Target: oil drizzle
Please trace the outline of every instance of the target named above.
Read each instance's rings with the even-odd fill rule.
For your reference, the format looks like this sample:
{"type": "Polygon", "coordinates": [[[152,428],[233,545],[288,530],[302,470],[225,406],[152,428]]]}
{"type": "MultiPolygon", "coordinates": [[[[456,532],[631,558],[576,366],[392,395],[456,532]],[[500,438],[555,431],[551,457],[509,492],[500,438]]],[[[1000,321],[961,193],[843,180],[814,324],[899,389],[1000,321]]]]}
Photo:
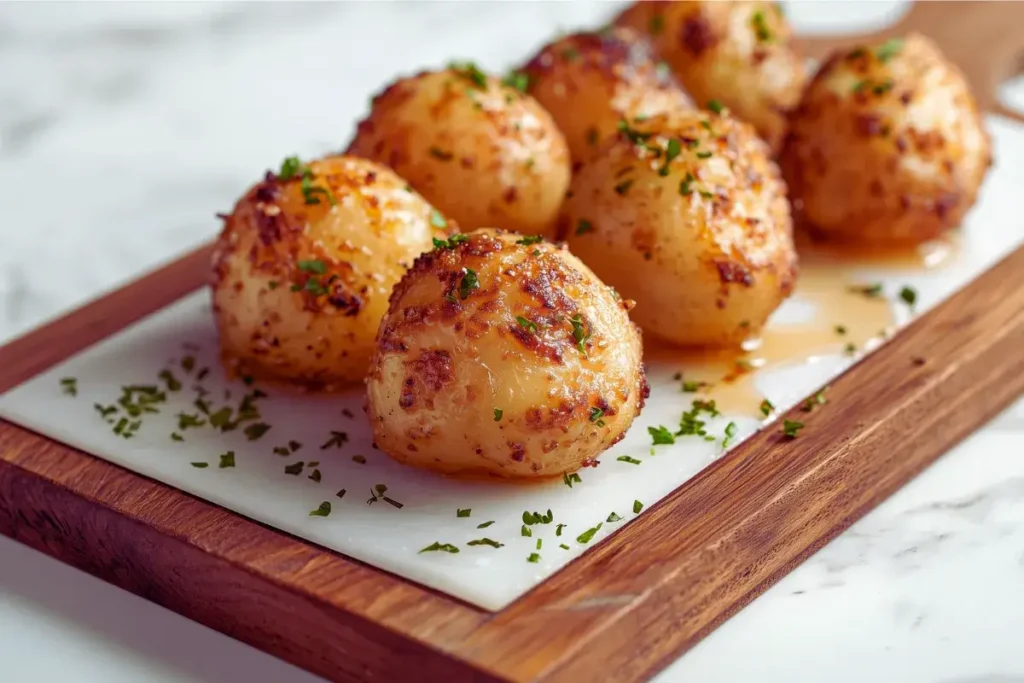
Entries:
{"type": "Polygon", "coordinates": [[[801,262],[799,279],[793,296],[797,304],[812,309],[810,319],[793,322],[773,318],[759,338],[747,340],[739,349],[678,349],[649,339],[645,341],[645,357],[649,363],[680,369],[680,389],[694,390],[694,398],[714,400],[719,410],[726,414],[763,417],[762,404],[764,398],[755,385],[753,373],[758,370],[808,362],[817,356],[842,354],[855,357],[878,346],[895,331],[894,302],[870,289],[872,284],[863,280],[858,274],[867,269],[912,273],[941,268],[956,259],[959,243],[958,235],[954,233],[947,237],[912,248],[895,251],[880,251],[812,243],[799,244],[801,262]]]}

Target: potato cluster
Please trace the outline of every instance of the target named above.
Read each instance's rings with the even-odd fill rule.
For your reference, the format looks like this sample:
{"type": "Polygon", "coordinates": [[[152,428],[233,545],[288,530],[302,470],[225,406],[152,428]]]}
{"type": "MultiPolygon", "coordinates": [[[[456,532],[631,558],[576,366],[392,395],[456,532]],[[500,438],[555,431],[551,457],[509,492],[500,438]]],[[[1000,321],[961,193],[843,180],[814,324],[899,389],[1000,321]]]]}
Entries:
{"type": "Polygon", "coordinates": [[[834,54],[810,83],[779,5],[760,1],[638,1],[603,30],[560,36],[504,78],[465,62],[399,79],[376,96],[344,154],[306,162],[291,157],[247,191],[227,217],[215,249],[211,285],[223,359],[230,371],[328,390],[364,381],[375,445],[399,462],[452,475],[526,479],[556,477],[589,465],[626,434],[647,398],[640,329],[676,346],[734,347],[759,334],[772,312],[792,292],[799,268],[792,223],[823,238],[874,245],[919,243],[957,225],[974,202],[991,159],[989,140],[963,75],[924,37],[913,35],[834,54]]]}

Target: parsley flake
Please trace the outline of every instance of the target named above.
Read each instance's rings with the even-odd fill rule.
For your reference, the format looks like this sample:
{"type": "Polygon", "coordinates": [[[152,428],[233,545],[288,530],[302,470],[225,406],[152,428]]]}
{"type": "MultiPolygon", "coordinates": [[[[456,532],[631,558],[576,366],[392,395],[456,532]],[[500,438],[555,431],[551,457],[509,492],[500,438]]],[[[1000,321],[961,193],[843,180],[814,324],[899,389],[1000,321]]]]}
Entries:
{"type": "Polygon", "coordinates": [[[608,523],[612,523],[617,522],[623,519],[613,511],[607,518],[606,521],[608,523]]]}
{"type": "Polygon", "coordinates": [[[528,556],[527,561],[531,563],[538,563],[541,558],[538,553],[534,552],[528,556]]]}
{"type": "Polygon", "coordinates": [[[467,542],[467,546],[477,546],[486,545],[497,549],[505,546],[503,544],[489,538],[485,537],[484,538],[473,540],[467,542]]]}
{"type": "Polygon", "coordinates": [[[594,228],[592,224],[589,220],[583,219],[579,219],[575,232],[577,236],[587,233],[592,232],[594,228]]]}
{"type": "Polygon", "coordinates": [[[639,500],[635,500],[632,509],[634,514],[639,514],[642,510],[644,506],[639,500]]]}
{"type": "Polygon", "coordinates": [[[900,299],[912,309],[915,307],[918,296],[916,290],[908,286],[903,286],[899,293],[900,299]]]}
{"type": "Polygon", "coordinates": [[[332,506],[330,501],[324,501],[320,503],[317,509],[313,510],[309,512],[309,516],[313,516],[326,517],[331,513],[332,506]]]}
{"type": "Polygon", "coordinates": [[[493,415],[494,413],[494,418],[493,418],[495,422],[499,422],[502,418],[503,415],[503,411],[499,408],[494,408],[493,415]]]}
{"type": "Polygon", "coordinates": [[[763,399],[760,405],[760,412],[767,418],[775,409],[775,407],[768,399],[763,399]]]}
{"type": "Polygon", "coordinates": [[[457,509],[457,518],[466,518],[470,517],[471,513],[471,509],[457,509]]]}
{"type": "Polygon", "coordinates": [[[580,534],[576,539],[578,543],[583,544],[589,543],[596,534],[601,528],[603,523],[598,523],[596,526],[589,529],[580,534]]]}
{"type": "Polygon", "coordinates": [[[464,300],[469,297],[470,294],[473,290],[481,288],[476,273],[473,269],[464,268],[464,273],[459,286],[459,297],[464,300]]]}
{"type": "Polygon", "coordinates": [[[537,333],[539,328],[537,324],[527,318],[520,316],[516,316],[515,318],[518,324],[523,328],[528,331],[532,333],[537,333]]]}
{"type": "Polygon", "coordinates": [[[478,527],[475,528],[482,529],[486,528],[494,524],[494,520],[490,520],[482,523],[476,526],[478,527]]]}
{"type": "Polygon", "coordinates": [[[582,483],[579,473],[563,473],[563,483],[571,489],[575,483],[582,483]]]}
{"type": "Polygon", "coordinates": [[[448,543],[443,544],[435,541],[435,542],[419,551],[419,555],[426,552],[436,552],[438,551],[452,554],[456,554],[460,552],[458,547],[452,544],[448,543]]]}
{"type": "Polygon", "coordinates": [[[641,461],[628,455],[624,455],[617,457],[617,461],[619,461],[637,465],[641,464],[641,461]]]}
{"type": "Polygon", "coordinates": [[[534,236],[527,236],[520,239],[516,240],[516,244],[521,245],[528,246],[543,242],[543,237],[538,235],[534,236]]]}
{"type": "Polygon", "coordinates": [[[648,431],[652,438],[653,445],[660,445],[675,444],[675,436],[664,426],[652,427],[648,427],[648,431]]]}
{"type": "Polygon", "coordinates": [[[77,378],[69,377],[60,379],[59,383],[62,388],[62,393],[69,396],[76,397],[78,393],[77,378]]]}
{"type": "Polygon", "coordinates": [[[604,414],[604,410],[596,407],[592,407],[589,416],[589,420],[594,423],[599,427],[605,426],[605,422],[601,419],[604,414]]]}
{"type": "Polygon", "coordinates": [[[782,432],[787,438],[796,438],[797,435],[800,429],[804,427],[803,423],[798,421],[784,420],[782,432]]]}

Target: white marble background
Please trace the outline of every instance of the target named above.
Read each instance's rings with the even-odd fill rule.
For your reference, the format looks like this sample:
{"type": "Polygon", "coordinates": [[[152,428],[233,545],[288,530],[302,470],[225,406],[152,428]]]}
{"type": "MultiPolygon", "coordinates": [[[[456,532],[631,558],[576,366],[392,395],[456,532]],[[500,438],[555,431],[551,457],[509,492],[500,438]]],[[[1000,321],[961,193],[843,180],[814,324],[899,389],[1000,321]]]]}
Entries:
{"type": "MultiPolygon", "coordinates": [[[[369,95],[394,74],[469,56],[496,70],[522,57],[555,29],[595,23],[615,11],[610,3],[254,3],[0,3],[0,343],[210,238],[218,226],[213,219],[263,170],[294,151],[308,156],[343,146],[369,95]]],[[[659,681],[884,681],[944,683],[1024,683],[1024,400],[829,545],[663,673],[659,681]]],[[[297,683],[313,677],[0,538],[0,681],[237,681],[297,683]]],[[[901,3],[790,3],[789,15],[804,30],[876,24],[897,17],[901,3]]],[[[1007,91],[1007,100],[1024,103],[1023,87],[1007,91]]]]}

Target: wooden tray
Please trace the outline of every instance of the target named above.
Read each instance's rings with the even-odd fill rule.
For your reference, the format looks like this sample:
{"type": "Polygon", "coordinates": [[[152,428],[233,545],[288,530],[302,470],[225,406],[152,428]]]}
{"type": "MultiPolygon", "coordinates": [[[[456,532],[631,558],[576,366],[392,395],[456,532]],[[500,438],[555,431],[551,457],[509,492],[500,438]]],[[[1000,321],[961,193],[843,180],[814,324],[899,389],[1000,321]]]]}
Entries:
{"type": "MultiPolygon", "coordinates": [[[[189,617],[321,675],[339,680],[623,681],[641,679],[659,670],[1024,391],[1024,249],[1019,249],[832,383],[829,404],[801,419],[814,427],[782,449],[777,432],[764,429],[689,481],[643,515],[503,611],[488,613],[291,537],[13,425],[0,421],[0,532],[189,617]]],[[[0,393],[199,287],[205,279],[210,248],[204,248],[0,349],[0,393]]],[[[1021,119],[998,104],[994,87],[1012,72],[1017,27],[1024,25],[1024,4],[919,4],[887,35],[916,29],[934,37],[971,78],[982,106],[1021,119]]],[[[807,54],[820,55],[845,40],[807,41],[807,54]]]]}

